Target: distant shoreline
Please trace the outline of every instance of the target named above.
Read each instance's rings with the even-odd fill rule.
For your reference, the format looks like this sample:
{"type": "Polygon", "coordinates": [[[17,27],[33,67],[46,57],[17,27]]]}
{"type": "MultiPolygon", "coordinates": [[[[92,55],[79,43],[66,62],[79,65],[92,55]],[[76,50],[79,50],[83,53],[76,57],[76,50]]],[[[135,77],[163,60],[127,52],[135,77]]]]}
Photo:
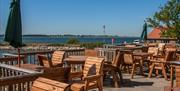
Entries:
{"type": "MultiPolygon", "coordinates": [[[[140,38],[136,36],[125,36],[111,35],[80,35],[66,34],[60,35],[62,34],[58,35],[53,35],[39,34],[26,34],[22,36],[25,37],[52,37],[59,38],[57,37],[61,38],[59,37],[68,38],[74,37],[77,38],[95,38],[93,37],[102,38],[113,38],[111,37],[116,38],[140,38]]],[[[0,37],[1,37],[5,36],[1,34],[0,37]]]]}

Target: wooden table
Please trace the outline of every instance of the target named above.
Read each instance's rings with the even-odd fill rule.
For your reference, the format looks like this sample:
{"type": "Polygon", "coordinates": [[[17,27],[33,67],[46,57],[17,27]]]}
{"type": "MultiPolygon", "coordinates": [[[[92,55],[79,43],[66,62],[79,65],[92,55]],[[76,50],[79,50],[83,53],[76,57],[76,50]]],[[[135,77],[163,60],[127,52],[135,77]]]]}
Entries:
{"type": "Polygon", "coordinates": [[[85,61],[87,57],[85,56],[69,56],[69,57],[64,59],[64,61],[66,65],[71,67],[71,72],[77,72],[82,71],[83,67],[83,66],[85,63],[85,61]]]}
{"type": "Polygon", "coordinates": [[[69,56],[69,57],[64,59],[64,62],[68,64],[84,64],[87,57],[85,56],[69,56]]]}

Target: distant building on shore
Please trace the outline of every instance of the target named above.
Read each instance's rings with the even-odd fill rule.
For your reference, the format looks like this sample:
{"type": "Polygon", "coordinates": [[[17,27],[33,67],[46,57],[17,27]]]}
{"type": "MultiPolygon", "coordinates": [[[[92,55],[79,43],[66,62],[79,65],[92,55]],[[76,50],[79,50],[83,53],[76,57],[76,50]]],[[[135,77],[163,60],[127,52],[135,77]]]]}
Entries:
{"type": "Polygon", "coordinates": [[[161,36],[161,32],[164,30],[161,28],[155,28],[147,35],[147,39],[150,41],[155,42],[166,42],[164,43],[172,41],[176,41],[178,39],[168,38],[161,36]]]}

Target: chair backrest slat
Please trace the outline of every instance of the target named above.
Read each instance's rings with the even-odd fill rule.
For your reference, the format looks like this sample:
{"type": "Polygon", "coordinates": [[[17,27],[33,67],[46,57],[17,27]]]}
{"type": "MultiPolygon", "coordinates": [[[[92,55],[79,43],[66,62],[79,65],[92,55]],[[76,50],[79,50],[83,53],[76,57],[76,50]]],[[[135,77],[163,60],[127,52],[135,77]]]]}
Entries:
{"type": "Polygon", "coordinates": [[[95,75],[102,74],[103,71],[102,70],[103,66],[104,58],[92,57],[88,57],[85,62],[84,68],[83,71],[83,77],[85,77],[91,75],[95,75]]]}
{"type": "Polygon", "coordinates": [[[133,60],[134,60],[133,56],[133,52],[131,51],[125,51],[124,54],[124,63],[127,64],[133,64],[133,60]]]}
{"type": "Polygon", "coordinates": [[[63,51],[54,51],[53,55],[52,56],[52,60],[51,58],[52,62],[61,63],[59,64],[63,63],[64,56],[65,52],[63,51]]]}
{"type": "Polygon", "coordinates": [[[172,61],[176,52],[175,50],[169,50],[165,52],[165,61],[172,61]]]}
{"type": "Polygon", "coordinates": [[[114,59],[112,63],[113,66],[118,67],[119,67],[122,62],[123,58],[123,53],[118,50],[116,53],[117,53],[117,54],[114,59]]]}
{"type": "Polygon", "coordinates": [[[158,55],[158,47],[149,47],[148,49],[148,53],[153,53],[153,55],[158,55]]]}

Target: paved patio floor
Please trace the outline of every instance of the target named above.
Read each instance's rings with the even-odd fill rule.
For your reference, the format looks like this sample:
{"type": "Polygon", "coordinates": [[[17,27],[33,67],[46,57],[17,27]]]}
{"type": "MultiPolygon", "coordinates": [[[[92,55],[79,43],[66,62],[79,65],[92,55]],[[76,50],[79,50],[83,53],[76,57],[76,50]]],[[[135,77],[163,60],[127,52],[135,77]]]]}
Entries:
{"type": "Polygon", "coordinates": [[[134,76],[134,79],[130,79],[130,75],[128,74],[123,74],[123,79],[124,83],[120,85],[122,86],[119,88],[115,88],[111,86],[112,82],[111,84],[111,79],[107,79],[104,84],[104,88],[103,86],[104,91],[164,91],[164,86],[170,86],[170,81],[166,81],[164,78],[160,77],[155,77],[149,78],[142,76],[134,76]]]}

